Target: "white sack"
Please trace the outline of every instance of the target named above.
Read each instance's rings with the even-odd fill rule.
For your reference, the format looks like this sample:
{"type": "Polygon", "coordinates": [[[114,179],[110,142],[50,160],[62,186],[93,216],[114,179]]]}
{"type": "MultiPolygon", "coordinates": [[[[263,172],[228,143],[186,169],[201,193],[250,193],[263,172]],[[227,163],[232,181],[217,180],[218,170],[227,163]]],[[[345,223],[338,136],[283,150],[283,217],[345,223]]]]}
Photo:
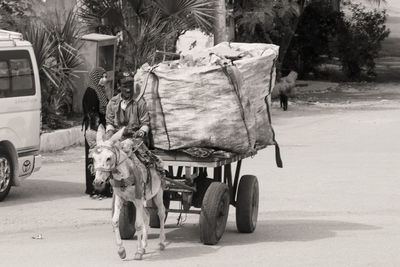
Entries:
{"type": "Polygon", "coordinates": [[[274,144],[272,129],[269,122],[267,106],[264,101],[273,85],[275,76],[273,63],[277,56],[278,46],[263,44],[247,44],[223,43],[215,47],[211,48],[203,55],[195,54],[189,57],[192,62],[173,61],[159,64],[148,75],[149,67],[142,67],[135,76],[135,83],[145,88],[144,98],[150,113],[151,129],[155,147],[167,150],[192,147],[211,147],[238,153],[244,153],[253,150],[256,144],[261,145],[274,144]],[[243,56],[241,60],[235,60],[233,65],[228,66],[225,71],[218,63],[226,62],[224,54],[232,57],[243,56]],[[222,60],[212,61],[211,53],[216,54],[222,60]]]}

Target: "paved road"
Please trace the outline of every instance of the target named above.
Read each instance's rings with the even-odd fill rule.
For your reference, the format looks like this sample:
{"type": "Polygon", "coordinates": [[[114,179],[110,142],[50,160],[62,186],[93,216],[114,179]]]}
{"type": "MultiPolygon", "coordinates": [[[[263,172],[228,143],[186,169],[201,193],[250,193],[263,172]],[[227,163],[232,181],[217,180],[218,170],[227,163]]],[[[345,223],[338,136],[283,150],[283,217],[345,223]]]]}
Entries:
{"type": "Polygon", "coordinates": [[[266,149],[253,158],[244,161],[243,173],[258,175],[261,189],[259,219],[256,232],[252,234],[240,234],[236,232],[234,210],[231,206],[226,232],[217,246],[204,246],[199,241],[198,216],[188,216],[182,226],[176,227],[177,215],[169,215],[167,222],[167,238],[170,242],[165,251],[157,251],[157,231],[152,229],[148,251],[142,263],[133,262],[136,241],[125,241],[129,259],[121,261],[117,255],[109,220],[111,200],[93,200],[83,195],[83,149],[79,147],[55,154],[46,154],[42,170],[29,179],[20,188],[13,188],[7,201],[0,203],[0,266],[134,266],[283,266],[400,266],[400,170],[399,166],[400,154],[400,103],[397,99],[374,102],[364,100],[350,105],[341,103],[309,105],[291,103],[287,113],[274,108],[275,128],[280,143],[285,166],[282,170],[274,166],[274,152],[272,148],[266,149]],[[40,233],[44,239],[31,239],[40,233]]]}

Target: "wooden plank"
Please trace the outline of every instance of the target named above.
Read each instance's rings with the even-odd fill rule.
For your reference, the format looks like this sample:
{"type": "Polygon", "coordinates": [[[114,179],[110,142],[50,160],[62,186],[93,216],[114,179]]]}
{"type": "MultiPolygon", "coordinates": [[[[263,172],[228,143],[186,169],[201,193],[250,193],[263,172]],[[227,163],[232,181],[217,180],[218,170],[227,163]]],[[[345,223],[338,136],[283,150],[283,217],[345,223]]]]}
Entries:
{"type": "Polygon", "coordinates": [[[237,154],[230,158],[219,158],[215,157],[203,158],[197,158],[191,157],[185,153],[173,151],[160,151],[158,150],[153,152],[161,158],[164,164],[171,166],[176,166],[199,167],[208,167],[213,168],[218,167],[238,161],[248,157],[256,155],[257,152],[244,154],[237,154]]]}
{"type": "Polygon", "coordinates": [[[170,213],[181,213],[196,214],[200,214],[201,212],[201,210],[188,210],[186,211],[182,209],[168,209],[166,210],[170,213]]]}

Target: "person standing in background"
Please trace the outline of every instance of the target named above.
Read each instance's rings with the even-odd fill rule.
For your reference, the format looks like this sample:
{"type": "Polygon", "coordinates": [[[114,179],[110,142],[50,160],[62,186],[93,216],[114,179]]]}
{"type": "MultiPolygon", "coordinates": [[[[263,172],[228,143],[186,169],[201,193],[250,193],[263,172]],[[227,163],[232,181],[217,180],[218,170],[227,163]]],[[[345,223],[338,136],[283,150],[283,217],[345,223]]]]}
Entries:
{"type": "Polygon", "coordinates": [[[106,108],[109,100],[106,95],[105,87],[108,82],[106,71],[100,67],[95,67],[89,74],[89,78],[88,87],[85,92],[82,100],[83,116],[84,114],[82,125],[85,131],[85,160],[86,182],[86,188],[85,193],[90,195],[93,198],[97,198],[101,199],[104,197],[112,197],[112,189],[109,183],[107,183],[104,189],[100,192],[96,192],[93,186],[93,182],[95,175],[92,165],[94,161],[89,156],[89,149],[96,145],[88,137],[88,132],[92,131],[96,132],[99,125],[102,124],[105,128],[106,124],[106,120],[105,116],[106,112],[106,108]]]}

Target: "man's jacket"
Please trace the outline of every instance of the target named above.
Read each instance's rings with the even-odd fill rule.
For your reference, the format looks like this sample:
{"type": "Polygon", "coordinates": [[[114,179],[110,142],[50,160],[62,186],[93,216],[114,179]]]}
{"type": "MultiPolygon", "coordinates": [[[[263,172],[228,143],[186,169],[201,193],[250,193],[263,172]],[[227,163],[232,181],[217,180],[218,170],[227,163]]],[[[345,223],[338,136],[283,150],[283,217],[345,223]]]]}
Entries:
{"type": "Polygon", "coordinates": [[[106,131],[111,130],[114,132],[118,130],[123,127],[136,131],[140,129],[148,133],[150,124],[149,114],[145,102],[142,98],[138,100],[138,102],[132,99],[122,104],[126,104],[125,111],[121,107],[121,102],[125,101],[121,97],[121,93],[112,98],[109,102],[107,106],[106,115],[106,131]]]}

